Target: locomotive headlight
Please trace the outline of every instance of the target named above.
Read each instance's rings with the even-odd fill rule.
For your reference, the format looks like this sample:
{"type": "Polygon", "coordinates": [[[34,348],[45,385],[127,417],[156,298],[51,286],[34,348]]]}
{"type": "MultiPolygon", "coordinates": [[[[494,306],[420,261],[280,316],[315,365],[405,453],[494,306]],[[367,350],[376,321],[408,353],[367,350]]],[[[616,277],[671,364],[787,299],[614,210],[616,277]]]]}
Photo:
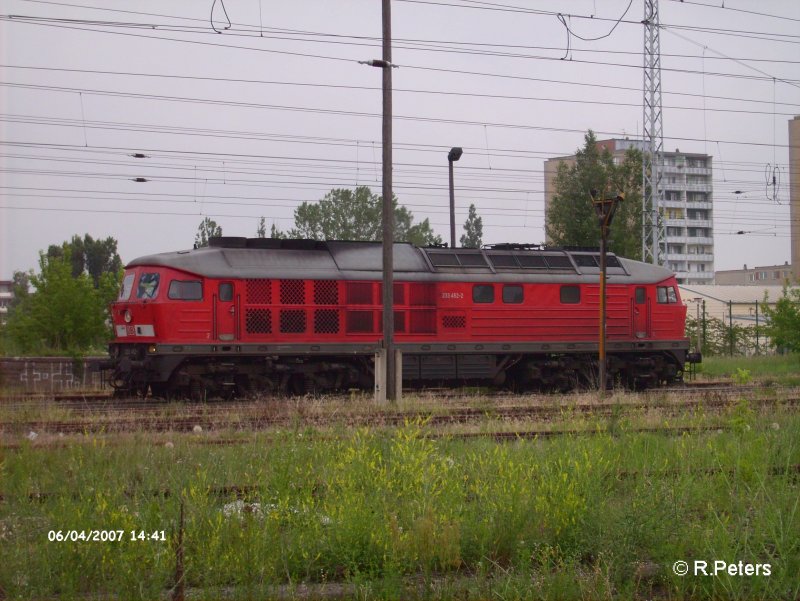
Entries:
{"type": "Polygon", "coordinates": [[[154,344],[148,346],[148,353],[155,353],[157,350],[157,346],[154,344]]]}
{"type": "Polygon", "coordinates": [[[132,316],[129,310],[125,310],[123,314],[124,321],[127,323],[130,323],[132,319],[132,316]]]}

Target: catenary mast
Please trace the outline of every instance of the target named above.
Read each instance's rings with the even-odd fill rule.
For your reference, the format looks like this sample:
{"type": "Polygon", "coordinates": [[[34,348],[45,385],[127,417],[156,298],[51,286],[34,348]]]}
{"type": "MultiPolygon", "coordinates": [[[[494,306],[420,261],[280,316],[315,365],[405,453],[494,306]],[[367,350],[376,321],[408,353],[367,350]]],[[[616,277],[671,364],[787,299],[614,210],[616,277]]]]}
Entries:
{"type": "Polygon", "coordinates": [[[643,211],[642,260],[655,264],[662,264],[666,253],[664,224],[661,213],[663,202],[663,188],[661,183],[664,157],[663,141],[662,103],[659,27],[658,0],[644,0],[644,24],[643,135],[645,146],[643,169],[643,211]]]}

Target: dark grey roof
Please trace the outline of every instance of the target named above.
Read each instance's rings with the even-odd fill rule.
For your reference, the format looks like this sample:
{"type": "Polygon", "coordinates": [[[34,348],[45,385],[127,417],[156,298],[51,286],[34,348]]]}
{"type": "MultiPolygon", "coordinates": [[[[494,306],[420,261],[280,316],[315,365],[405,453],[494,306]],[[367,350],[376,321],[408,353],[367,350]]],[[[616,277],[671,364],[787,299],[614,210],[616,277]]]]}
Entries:
{"type": "MultiPolygon", "coordinates": [[[[313,242],[303,245],[301,241],[276,241],[261,248],[240,245],[236,247],[218,246],[146,256],[131,261],[127,267],[148,266],[166,267],[201,276],[216,278],[322,279],[369,280],[380,279],[382,270],[382,245],[377,242],[349,242],[343,241],[313,242]]],[[[599,271],[591,253],[556,250],[524,250],[506,251],[466,249],[421,249],[406,243],[394,243],[395,278],[404,280],[427,281],[482,281],[586,283],[598,281],[599,271]]],[[[610,255],[611,261],[607,272],[609,283],[656,283],[668,278],[672,273],[665,268],[610,255]]]]}

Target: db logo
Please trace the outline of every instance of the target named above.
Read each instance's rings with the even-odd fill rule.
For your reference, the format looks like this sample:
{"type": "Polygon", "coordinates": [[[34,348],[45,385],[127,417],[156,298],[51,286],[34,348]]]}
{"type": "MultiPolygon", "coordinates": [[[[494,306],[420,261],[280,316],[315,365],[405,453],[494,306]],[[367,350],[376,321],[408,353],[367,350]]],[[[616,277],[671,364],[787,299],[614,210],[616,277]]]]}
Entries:
{"type": "Polygon", "coordinates": [[[128,336],[134,336],[136,335],[136,331],[135,326],[131,325],[127,325],[129,326],[126,326],[128,336]]]}

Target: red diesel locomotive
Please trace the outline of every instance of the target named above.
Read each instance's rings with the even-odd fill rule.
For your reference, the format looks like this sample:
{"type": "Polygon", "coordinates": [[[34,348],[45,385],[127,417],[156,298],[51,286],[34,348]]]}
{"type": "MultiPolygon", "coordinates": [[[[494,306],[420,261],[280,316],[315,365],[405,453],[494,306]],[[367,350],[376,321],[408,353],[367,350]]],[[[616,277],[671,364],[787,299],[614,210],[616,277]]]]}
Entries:
{"type": "MultiPolygon", "coordinates": [[[[210,395],[230,396],[255,391],[287,391],[295,393],[373,386],[375,353],[381,348],[381,243],[364,242],[221,238],[211,240],[210,247],[141,257],[127,265],[122,290],[111,311],[116,338],[109,346],[113,385],[119,393],[200,398],[210,395]]],[[[405,386],[474,383],[504,385],[517,389],[563,390],[596,380],[598,340],[599,286],[598,252],[501,245],[479,249],[421,248],[397,242],[394,249],[395,342],[402,355],[402,377],[405,386]]],[[[607,271],[607,345],[609,381],[640,388],[676,381],[682,376],[690,344],[683,334],[686,314],[673,273],[664,268],[609,255],[607,271]]]]}

